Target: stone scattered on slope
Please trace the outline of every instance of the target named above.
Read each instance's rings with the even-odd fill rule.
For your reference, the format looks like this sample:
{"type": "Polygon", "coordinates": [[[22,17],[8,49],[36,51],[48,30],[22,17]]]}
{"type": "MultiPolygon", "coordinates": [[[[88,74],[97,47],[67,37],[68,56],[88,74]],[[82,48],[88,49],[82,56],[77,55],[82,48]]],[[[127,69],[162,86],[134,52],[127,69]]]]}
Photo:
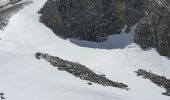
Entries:
{"type": "Polygon", "coordinates": [[[0,93],[0,99],[2,100],[7,98],[4,97],[5,93],[1,92],[0,93]]]}
{"type": "Polygon", "coordinates": [[[170,79],[165,78],[167,77],[157,75],[153,73],[145,71],[146,70],[140,69],[137,71],[136,70],[137,76],[142,76],[143,78],[151,80],[151,81],[161,87],[163,87],[167,90],[166,91],[165,93],[161,93],[168,96],[170,96],[170,79]]]}
{"type": "Polygon", "coordinates": [[[21,2],[21,0],[14,0],[12,1],[11,2],[12,6],[8,7],[4,7],[0,9],[0,30],[4,30],[2,29],[7,25],[10,18],[10,17],[16,13],[26,5],[30,4],[32,2],[28,1],[21,2]]]}
{"type": "Polygon", "coordinates": [[[110,86],[119,88],[128,90],[128,86],[126,84],[115,82],[106,78],[104,75],[99,75],[94,72],[85,66],[78,63],[68,61],[61,59],[58,57],[53,56],[48,54],[38,52],[38,53],[35,54],[35,55],[37,59],[41,59],[41,58],[46,60],[46,61],[50,62],[52,66],[57,67],[58,67],[58,70],[63,71],[65,71],[75,76],[75,77],[79,77],[80,79],[89,81],[91,81],[87,84],[92,85],[92,83],[96,83],[104,86],[110,86]]]}

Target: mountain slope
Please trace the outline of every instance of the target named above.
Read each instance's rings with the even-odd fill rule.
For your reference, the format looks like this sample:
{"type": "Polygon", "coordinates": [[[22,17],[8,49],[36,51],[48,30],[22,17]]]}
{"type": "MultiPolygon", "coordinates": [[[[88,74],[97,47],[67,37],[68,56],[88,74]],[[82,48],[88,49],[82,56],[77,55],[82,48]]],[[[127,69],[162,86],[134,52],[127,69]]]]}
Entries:
{"type": "Polygon", "coordinates": [[[141,68],[143,69],[150,70],[160,75],[163,75],[170,79],[170,59],[160,56],[154,49],[144,50],[140,49],[133,41],[133,31],[129,34],[122,33],[122,34],[109,37],[108,43],[102,43],[98,44],[93,42],[82,41],[78,41],[74,40],[78,45],[73,44],[70,40],[65,40],[56,36],[52,31],[39,22],[39,16],[37,12],[44,4],[47,0],[34,0],[34,3],[27,7],[22,10],[11,18],[8,25],[4,30],[5,31],[0,31],[0,80],[0,92],[4,92],[8,100],[57,100],[55,99],[64,100],[131,100],[169,100],[170,97],[165,96],[160,93],[166,91],[162,88],[158,87],[149,81],[143,79],[136,76],[135,71],[141,68]],[[101,73],[105,74],[108,78],[115,81],[119,81],[125,83],[129,86],[130,90],[128,91],[123,90],[111,87],[105,87],[95,84],[91,86],[87,85],[87,81],[81,80],[65,72],[59,71],[46,62],[42,60],[36,60],[34,55],[37,51],[44,52],[61,57],[61,58],[66,60],[78,62],[88,67],[97,73],[101,73]],[[128,44],[126,40],[122,43],[119,42],[122,36],[127,36],[125,35],[130,35],[128,39],[128,44]],[[117,45],[116,43],[110,48],[105,48],[112,43],[111,41],[115,41],[115,37],[117,40],[117,45]],[[88,44],[93,44],[89,49],[88,44]],[[86,45],[83,47],[80,45],[82,44],[86,45]]]}

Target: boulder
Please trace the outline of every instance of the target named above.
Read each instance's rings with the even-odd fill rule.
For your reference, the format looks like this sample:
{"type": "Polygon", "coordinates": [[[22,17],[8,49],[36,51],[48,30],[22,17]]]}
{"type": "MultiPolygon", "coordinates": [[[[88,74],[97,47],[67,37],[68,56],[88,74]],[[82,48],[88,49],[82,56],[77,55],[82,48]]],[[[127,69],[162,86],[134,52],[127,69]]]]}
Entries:
{"type": "Polygon", "coordinates": [[[107,36],[120,33],[125,24],[125,18],[124,5],[123,0],[48,0],[44,6],[44,7],[38,12],[42,14],[40,18],[40,21],[50,28],[58,35],[65,38],[76,38],[84,40],[94,41],[99,42],[104,41],[107,36]]]}

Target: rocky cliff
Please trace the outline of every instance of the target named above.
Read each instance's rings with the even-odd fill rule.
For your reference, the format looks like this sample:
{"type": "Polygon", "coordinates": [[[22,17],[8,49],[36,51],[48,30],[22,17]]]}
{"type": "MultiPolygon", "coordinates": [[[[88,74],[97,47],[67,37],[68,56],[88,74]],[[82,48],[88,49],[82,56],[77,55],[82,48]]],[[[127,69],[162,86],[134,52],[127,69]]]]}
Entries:
{"type": "Polygon", "coordinates": [[[144,17],[145,13],[145,8],[146,0],[124,0],[125,10],[126,20],[125,18],[126,22],[126,25],[131,26],[137,23],[140,19],[144,17]]]}
{"type": "Polygon", "coordinates": [[[43,15],[40,17],[40,21],[47,25],[49,27],[57,34],[66,38],[78,38],[80,39],[99,42],[104,40],[108,35],[120,33],[125,24],[125,14],[124,9],[123,0],[48,0],[47,2],[41,10],[40,13],[43,15]]]}
{"type": "Polygon", "coordinates": [[[166,56],[170,56],[170,10],[169,1],[165,0],[146,0],[148,1],[145,7],[146,7],[146,13],[147,13],[143,19],[142,18],[138,24],[136,31],[135,42],[145,48],[148,47],[152,47],[156,48],[158,52],[162,55],[166,56]]]}
{"type": "MultiPolygon", "coordinates": [[[[100,42],[106,40],[107,36],[120,33],[126,24],[129,27],[133,25],[138,23],[136,31],[135,40],[136,43],[142,45],[142,47],[154,47],[159,51],[161,55],[166,55],[170,56],[170,27],[170,12],[169,14],[170,8],[169,3],[170,1],[166,0],[48,0],[44,6],[38,13],[41,13],[40,21],[50,28],[58,35],[65,38],[75,38],[92,41],[100,42]]],[[[125,32],[129,32],[129,28],[128,30],[125,32]]]]}

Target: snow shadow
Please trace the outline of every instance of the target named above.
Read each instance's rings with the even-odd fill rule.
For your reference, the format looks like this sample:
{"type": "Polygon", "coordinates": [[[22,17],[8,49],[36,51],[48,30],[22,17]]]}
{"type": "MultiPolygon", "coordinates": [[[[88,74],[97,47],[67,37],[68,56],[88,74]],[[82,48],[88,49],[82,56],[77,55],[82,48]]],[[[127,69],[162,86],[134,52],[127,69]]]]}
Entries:
{"type": "Polygon", "coordinates": [[[149,51],[153,49],[153,48],[150,47],[144,48],[143,49],[140,45],[140,48],[144,51],[149,51]]]}
{"type": "Polygon", "coordinates": [[[166,59],[170,60],[170,57],[166,57],[166,59]]]}
{"type": "Polygon", "coordinates": [[[129,33],[125,33],[125,30],[126,28],[123,29],[121,34],[118,34],[109,36],[107,40],[103,42],[95,42],[83,40],[71,39],[73,38],[67,39],[72,43],[82,47],[94,48],[99,49],[122,49],[126,47],[128,45],[134,42],[134,31],[136,27],[136,25],[132,27],[131,28],[131,32],[129,33]]]}

